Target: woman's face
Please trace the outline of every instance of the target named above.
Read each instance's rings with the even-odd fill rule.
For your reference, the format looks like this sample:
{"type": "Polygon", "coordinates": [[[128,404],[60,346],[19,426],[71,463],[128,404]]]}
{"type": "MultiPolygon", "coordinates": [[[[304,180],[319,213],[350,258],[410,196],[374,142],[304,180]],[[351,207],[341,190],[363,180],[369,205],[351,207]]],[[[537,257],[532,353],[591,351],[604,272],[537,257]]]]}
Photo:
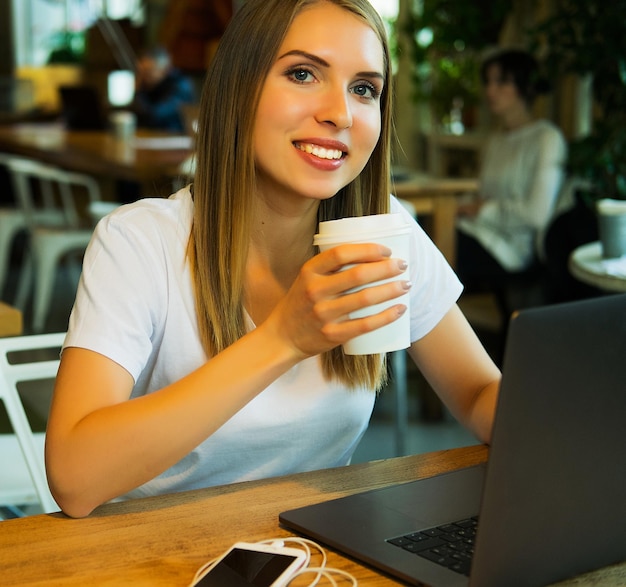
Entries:
{"type": "Polygon", "coordinates": [[[492,113],[497,116],[503,116],[512,111],[521,107],[525,107],[525,103],[518,90],[513,80],[503,75],[500,65],[493,64],[486,69],[484,90],[488,106],[492,113]]]}
{"type": "Polygon", "coordinates": [[[353,14],[330,3],[320,2],[302,11],[294,20],[279,51],[263,87],[254,129],[254,145],[260,195],[272,198],[278,196],[320,199],[330,198],[357,176],[365,166],[379,138],[381,127],[380,97],[384,83],[384,62],[382,46],[375,31],[353,14]]]}

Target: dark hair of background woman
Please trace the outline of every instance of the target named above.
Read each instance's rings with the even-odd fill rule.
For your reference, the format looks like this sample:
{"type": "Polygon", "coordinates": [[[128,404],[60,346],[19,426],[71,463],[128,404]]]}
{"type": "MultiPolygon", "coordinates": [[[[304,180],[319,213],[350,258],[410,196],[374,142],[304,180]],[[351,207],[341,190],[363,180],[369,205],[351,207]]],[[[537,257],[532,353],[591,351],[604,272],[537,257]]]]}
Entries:
{"type": "Polygon", "coordinates": [[[541,76],[539,65],[536,59],[526,51],[513,49],[501,51],[490,56],[483,61],[480,72],[483,85],[487,80],[487,71],[494,65],[498,66],[503,80],[512,81],[520,94],[527,104],[531,105],[537,96],[550,92],[551,86],[547,79],[541,76]]]}

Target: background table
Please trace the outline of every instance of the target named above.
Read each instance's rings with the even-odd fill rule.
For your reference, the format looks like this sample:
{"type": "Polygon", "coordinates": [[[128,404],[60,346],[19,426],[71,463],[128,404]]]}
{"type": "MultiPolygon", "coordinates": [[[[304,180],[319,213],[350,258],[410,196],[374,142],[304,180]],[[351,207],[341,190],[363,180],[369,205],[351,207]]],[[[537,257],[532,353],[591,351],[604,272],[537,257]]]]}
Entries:
{"type": "Polygon", "coordinates": [[[22,312],[18,309],[11,306],[0,301],[0,336],[16,336],[22,334],[23,324],[23,319],[22,312]]]}
{"type": "Polygon", "coordinates": [[[582,282],[608,292],[626,292],[626,258],[606,260],[602,258],[602,247],[600,242],[596,241],[578,247],[570,255],[568,265],[571,274],[582,282]]]}
{"type": "Polygon", "coordinates": [[[0,126],[0,151],[32,158],[67,169],[97,176],[104,183],[120,179],[140,183],[142,195],[169,195],[172,191],[172,180],[182,174],[182,166],[191,155],[191,141],[188,137],[153,131],[138,131],[136,141],[117,141],[109,131],[71,131],[56,123],[31,123],[0,126]]]}
{"type": "Polygon", "coordinates": [[[423,215],[430,217],[430,222],[426,227],[433,241],[444,255],[453,268],[456,264],[456,221],[458,202],[459,197],[469,193],[475,193],[478,189],[478,180],[474,178],[439,178],[417,173],[413,173],[402,179],[394,181],[393,191],[396,196],[409,202],[415,207],[418,218],[423,215]]]}

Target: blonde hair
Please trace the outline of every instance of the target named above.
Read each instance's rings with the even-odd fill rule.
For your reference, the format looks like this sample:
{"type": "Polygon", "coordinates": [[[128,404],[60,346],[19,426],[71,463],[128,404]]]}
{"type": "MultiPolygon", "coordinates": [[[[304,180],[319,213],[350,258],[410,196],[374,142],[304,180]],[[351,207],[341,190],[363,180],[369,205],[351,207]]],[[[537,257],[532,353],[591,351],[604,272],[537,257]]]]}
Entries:
{"type": "MultiPolygon", "coordinates": [[[[221,41],[206,78],[201,99],[196,158],[198,163],[193,187],[194,217],[189,247],[200,336],[207,355],[212,356],[232,344],[246,332],[244,305],[245,273],[255,195],[256,177],[252,136],[260,94],[266,77],[292,21],[304,8],[320,2],[329,2],[350,11],[365,21],[379,35],[385,58],[385,87],[380,99],[381,115],[381,134],[369,161],[359,176],[330,199],[321,202],[318,213],[319,221],[389,212],[389,194],[391,115],[391,65],[385,29],[379,16],[367,0],[248,0],[236,13],[221,41]]],[[[348,356],[338,347],[322,356],[322,370],[327,379],[336,379],[351,387],[380,388],[386,376],[384,356],[348,356]]]]}

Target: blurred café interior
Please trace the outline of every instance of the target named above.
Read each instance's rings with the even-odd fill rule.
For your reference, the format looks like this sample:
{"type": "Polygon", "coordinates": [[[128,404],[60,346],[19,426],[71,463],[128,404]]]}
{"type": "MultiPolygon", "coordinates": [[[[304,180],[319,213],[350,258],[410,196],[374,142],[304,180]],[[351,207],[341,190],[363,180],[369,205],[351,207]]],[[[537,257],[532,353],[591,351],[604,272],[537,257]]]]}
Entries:
{"type": "MultiPolygon", "coordinates": [[[[143,197],[165,197],[190,181],[193,171],[194,103],[181,112],[185,127],[179,132],[137,127],[126,134],[114,114],[132,109],[136,58],[146,46],[165,46],[175,67],[191,80],[198,94],[225,25],[243,0],[8,0],[0,4],[0,338],[65,331],[80,271],[80,260],[96,220],[119,204],[143,197]],[[95,119],[83,127],[71,121],[71,106],[63,101],[61,89],[70,87],[87,90],[79,100],[79,112],[95,119]],[[45,185],[55,183],[70,191],[48,194],[45,185]]],[[[534,115],[550,120],[563,131],[572,155],[587,147],[588,159],[569,159],[562,190],[570,214],[557,259],[490,284],[483,291],[464,293],[459,303],[491,354],[500,361],[509,313],[527,307],[626,290],[626,269],[602,264],[593,201],[609,179],[618,189],[599,197],[626,198],[626,152],[605,142],[626,143],[626,88],[606,102],[598,87],[620,86],[618,63],[626,59],[623,14],[610,14],[624,5],[596,0],[511,0],[451,1],[379,0],[374,3],[386,21],[394,50],[397,142],[393,162],[392,191],[408,205],[451,264],[455,264],[455,225],[458,202],[479,189],[479,173],[485,140],[495,123],[482,100],[479,67],[483,56],[498,47],[525,48],[542,58],[553,85],[551,93],[536,100],[534,115]],[[569,38],[586,21],[587,37],[569,38]]],[[[458,431],[420,377],[400,357],[391,362],[396,393],[382,394],[377,414],[386,437],[376,436],[371,453],[364,438],[363,459],[387,456],[376,451],[387,442],[390,454],[421,450],[404,437],[408,429],[440,435],[429,450],[473,441],[458,431]]]]}

